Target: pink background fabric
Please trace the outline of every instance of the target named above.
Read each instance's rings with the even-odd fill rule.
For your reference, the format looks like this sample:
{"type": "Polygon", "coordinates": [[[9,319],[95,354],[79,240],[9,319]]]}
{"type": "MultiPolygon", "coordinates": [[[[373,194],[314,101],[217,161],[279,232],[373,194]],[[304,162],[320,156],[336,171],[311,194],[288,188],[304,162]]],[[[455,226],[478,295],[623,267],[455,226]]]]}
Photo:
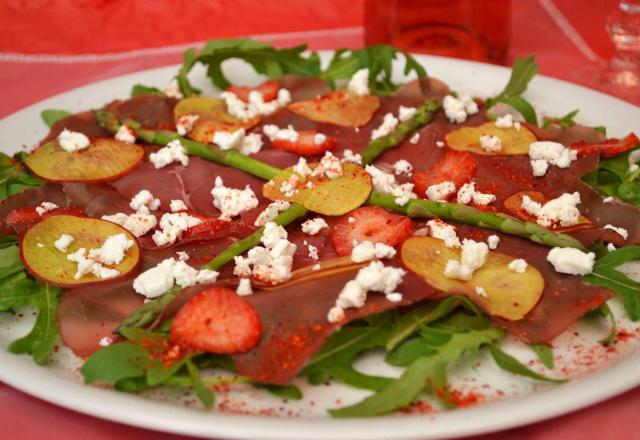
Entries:
{"type": "MultiPolygon", "coordinates": [[[[363,16],[364,0],[325,0],[321,1],[293,0],[192,0],[185,2],[166,0],[113,0],[109,1],[63,0],[3,0],[0,8],[0,118],[47,97],[85,84],[131,72],[179,62],[184,48],[211,38],[251,35],[281,47],[308,41],[311,49],[334,49],[340,47],[361,47],[363,43],[363,16]]],[[[574,81],[595,88],[596,84],[590,77],[576,77],[575,72],[583,66],[610,58],[614,50],[604,30],[606,16],[616,7],[617,0],[590,2],[578,0],[512,0],[511,18],[512,30],[509,59],[535,52],[543,74],[574,81]]],[[[142,439],[165,440],[185,438],[126,426],[73,412],[36,399],[0,383],[0,413],[3,423],[3,438],[18,439],[142,439]]],[[[590,408],[530,426],[478,437],[473,440],[551,440],[571,438],[592,439],[640,438],[640,390],[636,389],[590,408]]]]}

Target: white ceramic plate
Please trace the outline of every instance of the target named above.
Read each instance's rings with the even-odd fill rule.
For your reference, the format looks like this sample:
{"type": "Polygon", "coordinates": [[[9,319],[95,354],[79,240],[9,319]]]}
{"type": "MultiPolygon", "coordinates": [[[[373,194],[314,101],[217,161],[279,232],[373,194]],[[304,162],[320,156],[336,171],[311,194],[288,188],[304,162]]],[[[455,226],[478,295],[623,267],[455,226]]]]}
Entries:
{"type": "MultiPolygon", "coordinates": [[[[337,385],[313,387],[299,382],[306,399],[300,402],[283,402],[262,392],[245,388],[217,394],[218,405],[212,412],[205,412],[194,406],[188,396],[171,390],[163,390],[143,396],[133,395],[82,385],[77,373],[78,362],[68,350],[61,349],[46,367],[36,366],[29,357],[11,355],[5,351],[10,341],[28,331],[30,319],[2,313],[0,321],[0,380],[37,397],[74,410],[122,423],[163,431],[207,437],[283,439],[419,439],[448,438],[494,431],[531,423],[572,411],[605,399],[640,384],[640,344],[634,339],[616,344],[612,350],[603,349],[594,341],[608,331],[604,325],[587,326],[580,324],[554,341],[557,368],[552,373],[543,369],[524,345],[512,340],[506,341],[503,347],[538,371],[557,376],[568,375],[577,379],[564,386],[554,387],[514,377],[499,370],[486,353],[472,360],[464,360],[454,367],[451,375],[454,388],[482,396],[486,403],[469,409],[423,414],[403,414],[364,420],[334,420],[325,415],[326,408],[353,403],[368,393],[337,385]]],[[[113,99],[127,97],[133,84],[140,83],[164,87],[177,70],[176,65],[123,76],[82,87],[53,97],[26,108],[0,121],[0,146],[7,152],[35,144],[48,131],[38,116],[46,108],[61,108],[73,111],[98,107],[113,99]]],[[[605,125],[612,136],[623,135],[634,129],[640,117],[640,109],[622,101],[588,89],[538,75],[533,81],[526,95],[541,113],[561,115],[576,108],[581,110],[578,119],[585,124],[605,125]]],[[[431,75],[445,80],[453,89],[484,97],[496,94],[509,78],[509,69],[478,63],[436,57],[418,56],[431,75]]],[[[372,354],[357,364],[364,371],[397,376],[398,371],[385,366],[380,355],[372,354]]],[[[257,82],[258,78],[242,63],[229,63],[228,70],[235,78],[257,82]]],[[[635,332],[639,329],[623,317],[619,304],[613,303],[621,327],[635,332]]],[[[208,91],[202,69],[193,73],[194,83],[208,91]]]]}

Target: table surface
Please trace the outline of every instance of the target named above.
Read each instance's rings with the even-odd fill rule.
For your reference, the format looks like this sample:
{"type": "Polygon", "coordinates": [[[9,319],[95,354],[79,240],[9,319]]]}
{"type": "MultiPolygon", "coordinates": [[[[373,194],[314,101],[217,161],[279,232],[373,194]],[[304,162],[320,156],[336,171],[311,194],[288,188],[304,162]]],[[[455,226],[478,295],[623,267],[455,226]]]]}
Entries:
{"type": "MultiPolygon", "coordinates": [[[[340,47],[361,47],[363,43],[362,14],[364,0],[328,0],[313,2],[302,0],[234,0],[232,9],[229,0],[191,0],[187,9],[183,3],[169,0],[93,2],[50,0],[45,2],[26,2],[19,0],[4,0],[0,5],[0,99],[0,118],[47,97],[79,86],[126,73],[180,62],[183,49],[207,39],[250,35],[279,46],[308,42],[311,49],[334,49],[340,47]]],[[[574,81],[596,89],[598,84],[590,77],[576,77],[575,72],[586,65],[602,62],[612,56],[613,50],[604,30],[606,17],[618,2],[614,0],[600,0],[587,5],[579,0],[513,0],[511,13],[512,29],[509,62],[515,57],[535,53],[543,74],[574,81]]],[[[0,412],[3,416],[4,437],[14,439],[145,439],[164,440],[185,438],[121,425],[66,410],[29,396],[0,383],[0,412]]],[[[602,403],[566,416],[497,434],[477,437],[473,440],[542,439],[580,438],[585,439],[638,438],[640,431],[636,423],[640,415],[640,388],[602,403]]]]}

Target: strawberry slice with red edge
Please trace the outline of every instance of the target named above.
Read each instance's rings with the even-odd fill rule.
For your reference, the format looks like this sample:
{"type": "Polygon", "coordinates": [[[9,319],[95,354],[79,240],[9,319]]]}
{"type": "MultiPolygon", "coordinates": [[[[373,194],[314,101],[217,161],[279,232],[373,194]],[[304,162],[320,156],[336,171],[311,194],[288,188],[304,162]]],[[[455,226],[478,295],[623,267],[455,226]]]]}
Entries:
{"type": "Polygon", "coordinates": [[[65,208],[57,208],[46,212],[41,215],[36,211],[36,208],[16,208],[8,213],[5,219],[6,224],[12,228],[16,233],[20,233],[30,228],[37,223],[46,218],[52,215],[70,215],[84,217],[86,216],[82,209],[75,207],[69,207],[65,208]]]}
{"type": "Polygon", "coordinates": [[[262,94],[264,102],[268,102],[276,98],[280,87],[278,81],[274,80],[268,80],[255,87],[241,86],[236,86],[232,85],[227,88],[227,91],[235,94],[238,98],[244,102],[249,102],[249,93],[256,90],[262,94]]]}
{"type": "Polygon", "coordinates": [[[640,143],[638,136],[633,133],[631,133],[622,139],[612,138],[600,143],[589,144],[585,142],[578,142],[570,145],[570,148],[577,150],[578,156],[582,156],[594,153],[600,153],[604,157],[609,157],[617,155],[627,151],[633,148],[640,143]]]}
{"type": "Polygon", "coordinates": [[[472,178],[475,173],[477,168],[477,164],[472,154],[464,152],[452,151],[447,151],[445,155],[430,168],[424,171],[414,173],[413,180],[415,187],[415,192],[419,197],[424,198],[428,187],[437,184],[447,181],[453,182],[458,189],[472,178]]]}
{"type": "Polygon", "coordinates": [[[336,251],[339,256],[346,256],[351,254],[354,240],[358,243],[369,241],[376,243],[383,243],[394,247],[413,234],[414,230],[413,224],[409,218],[401,215],[393,214],[378,206],[364,206],[356,209],[341,219],[335,226],[331,234],[331,241],[336,251]]]}
{"type": "Polygon", "coordinates": [[[204,290],[194,296],[178,311],[171,326],[170,335],[171,342],[187,350],[200,351],[221,354],[236,354],[248,352],[258,344],[262,336],[263,328],[260,318],[253,306],[246,300],[240,297],[231,289],[220,287],[213,287],[204,290]]]}
{"type": "Polygon", "coordinates": [[[292,141],[287,139],[275,139],[271,141],[273,148],[283,150],[305,156],[310,155],[320,154],[330,150],[336,147],[337,143],[336,139],[319,133],[315,130],[304,130],[298,132],[298,137],[296,141],[292,141]]]}
{"type": "Polygon", "coordinates": [[[222,237],[230,236],[243,238],[254,232],[256,228],[242,221],[226,221],[188,211],[182,211],[191,216],[201,219],[203,222],[186,230],[180,238],[180,242],[204,241],[216,239],[222,237]]]}

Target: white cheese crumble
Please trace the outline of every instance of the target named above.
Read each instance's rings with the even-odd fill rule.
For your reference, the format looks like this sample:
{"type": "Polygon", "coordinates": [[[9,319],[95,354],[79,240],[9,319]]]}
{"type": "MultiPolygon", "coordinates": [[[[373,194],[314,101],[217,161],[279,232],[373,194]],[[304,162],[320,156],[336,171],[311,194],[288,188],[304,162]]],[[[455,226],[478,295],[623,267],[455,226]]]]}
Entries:
{"type": "Polygon", "coordinates": [[[155,198],[153,194],[149,191],[145,189],[138,192],[131,200],[129,204],[130,208],[140,213],[147,214],[151,211],[157,210],[160,207],[161,203],[159,199],[155,198]]]}
{"type": "Polygon", "coordinates": [[[236,292],[239,296],[248,296],[253,294],[253,292],[250,279],[246,278],[241,278],[237,287],[236,292]]]}
{"type": "Polygon", "coordinates": [[[477,295],[481,297],[486,298],[488,297],[488,295],[486,291],[483,287],[479,286],[476,286],[475,291],[477,295]]]}
{"type": "Polygon", "coordinates": [[[577,151],[570,148],[566,148],[560,143],[549,141],[538,141],[530,144],[529,149],[529,154],[533,171],[533,175],[539,177],[545,175],[549,165],[553,165],[559,168],[568,168],[571,164],[571,162],[577,160],[577,151]]]}
{"type": "Polygon", "coordinates": [[[603,199],[603,203],[612,203],[614,201],[614,197],[612,196],[608,196],[603,199]]]}
{"type": "Polygon", "coordinates": [[[580,202],[580,195],[577,191],[571,194],[565,193],[555,199],[549,201],[543,205],[533,200],[527,195],[523,196],[521,206],[526,212],[536,217],[536,222],[542,226],[547,227],[558,224],[564,227],[574,225],[579,222],[580,214],[577,206],[580,202]]]}
{"type": "Polygon", "coordinates": [[[328,228],[328,225],[324,219],[319,217],[313,219],[309,219],[302,223],[301,228],[303,232],[309,235],[315,235],[319,233],[322,228],[328,228]]]}
{"type": "Polygon", "coordinates": [[[137,212],[132,214],[117,213],[113,215],[103,215],[101,219],[120,225],[137,237],[143,236],[157,225],[157,218],[148,212],[146,213],[137,212]]]}
{"type": "Polygon", "coordinates": [[[500,242],[500,237],[496,235],[490,235],[487,240],[488,246],[490,250],[495,250],[500,242]]]}
{"type": "Polygon", "coordinates": [[[170,208],[171,212],[176,212],[188,210],[188,208],[184,201],[178,199],[174,199],[170,201],[170,208]]]}
{"type": "Polygon", "coordinates": [[[330,179],[335,179],[343,175],[343,171],[341,163],[339,159],[329,151],[327,151],[322,158],[319,163],[313,171],[311,175],[315,177],[321,176],[325,176],[330,179]]]}
{"type": "Polygon", "coordinates": [[[190,266],[184,261],[177,260],[173,258],[167,258],[154,267],[143,272],[134,279],[133,286],[134,290],[148,298],[156,298],[166,293],[176,284],[182,287],[188,287],[197,284],[214,283],[218,276],[218,272],[207,269],[202,270],[198,270],[190,266]]]}
{"type": "Polygon", "coordinates": [[[212,142],[217,145],[218,145],[221,150],[229,150],[234,149],[245,155],[248,155],[258,153],[261,149],[263,145],[262,139],[259,134],[254,133],[246,135],[243,127],[233,132],[223,131],[216,131],[212,138],[212,142]]]}
{"type": "Polygon", "coordinates": [[[427,222],[427,226],[432,237],[440,239],[444,241],[446,247],[453,248],[458,248],[461,244],[459,239],[456,233],[455,227],[451,225],[446,223],[439,219],[432,219],[427,222]]]}
{"type": "Polygon", "coordinates": [[[278,91],[276,99],[268,102],[264,102],[264,96],[258,91],[254,90],[249,93],[249,102],[245,103],[233,93],[226,91],[221,94],[221,98],[225,100],[228,113],[242,120],[248,120],[261,115],[268,115],[291,102],[291,97],[290,92],[286,89],[281,88],[278,91]]]}
{"type": "Polygon", "coordinates": [[[115,139],[122,142],[131,144],[135,143],[136,139],[135,133],[133,129],[129,126],[123,123],[119,128],[115,135],[115,139]]]}
{"type": "Polygon", "coordinates": [[[252,275],[256,279],[273,284],[281,283],[290,279],[293,260],[293,256],[296,252],[297,246],[293,243],[287,240],[288,235],[286,230],[272,221],[265,224],[261,241],[264,246],[257,246],[248,251],[247,257],[235,257],[234,275],[241,276],[247,276],[252,275]]]}
{"type": "Polygon", "coordinates": [[[250,276],[252,273],[251,262],[247,257],[237,256],[233,258],[235,264],[233,273],[235,276],[242,277],[250,276]]]}
{"type": "Polygon", "coordinates": [[[169,83],[165,89],[163,91],[164,95],[170,98],[181,99],[184,97],[180,89],[179,84],[176,78],[173,78],[169,83]]]}
{"type": "Polygon", "coordinates": [[[640,150],[635,150],[630,152],[628,158],[629,172],[633,172],[638,169],[637,165],[637,162],[640,161],[640,150]]]}
{"type": "Polygon", "coordinates": [[[612,243],[608,243],[607,246],[607,250],[610,252],[612,252],[616,250],[616,246],[612,243]]]}
{"type": "Polygon", "coordinates": [[[446,265],[444,271],[445,277],[463,280],[470,280],[472,277],[474,272],[480,268],[485,264],[489,251],[487,244],[483,242],[478,242],[468,239],[464,239],[462,244],[461,261],[449,260],[446,265]]]}
{"type": "Polygon", "coordinates": [[[445,144],[444,141],[436,141],[436,147],[441,148],[443,148],[445,144]]]}
{"type": "Polygon", "coordinates": [[[494,135],[490,135],[482,134],[479,139],[480,143],[480,147],[485,151],[490,152],[498,152],[502,151],[502,143],[500,137],[494,135]]]}
{"type": "Polygon", "coordinates": [[[352,150],[348,149],[345,149],[343,153],[343,158],[341,161],[342,163],[347,162],[356,163],[354,164],[362,165],[362,156],[359,154],[354,154],[352,150]]]}
{"type": "Polygon", "coordinates": [[[462,94],[457,98],[451,95],[444,96],[443,107],[446,117],[452,122],[457,123],[461,123],[466,121],[468,115],[474,114],[478,112],[478,107],[476,102],[467,94],[462,94]]]}
{"type": "Polygon", "coordinates": [[[418,144],[418,143],[420,139],[420,134],[421,133],[417,132],[416,133],[412,135],[413,136],[409,139],[409,143],[413,144],[414,145],[418,144]]]}
{"type": "Polygon", "coordinates": [[[417,108],[413,107],[406,107],[402,105],[401,104],[399,108],[398,119],[402,122],[404,122],[409,120],[414,117],[417,111],[417,108]]]}
{"type": "Polygon", "coordinates": [[[176,254],[178,258],[179,261],[187,261],[191,258],[190,257],[186,252],[182,251],[177,251],[176,254]]]}
{"type": "Polygon", "coordinates": [[[310,167],[309,167],[306,159],[302,157],[300,157],[297,163],[293,167],[293,172],[297,174],[302,177],[306,177],[311,175],[312,171],[310,167]]]}
{"type": "Polygon", "coordinates": [[[333,323],[342,321],[345,317],[344,310],[348,308],[362,308],[366,302],[368,291],[384,293],[388,300],[395,302],[402,300],[402,295],[395,291],[402,281],[406,273],[403,269],[392,267],[386,267],[381,261],[373,261],[367,266],[359,270],[355,279],[346,283],[335,302],[335,306],[330,309],[327,317],[328,321],[333,323]]]}
{"type": "Polygon", "coordinates": [[[471,182],[463,185],[459,190],[457,194],[457,203],[462,204],[469,204],[472,202],[477,205],[485,206],[495,201],[496,200],[496,196],[492,194],[481,193],[475,189],[475,183],[471,182]]]}
{"type": "Polygon", "coordinates": [[[160,229],[155,231],[151,238],[157,246],[162,246],[172,244],[188,229],[202,223],[201,219],[190,215],[184,212],[179,212],[175,213],[165,213],[161,218],[159,225],[160,229]]]}
{"type": "Polygon", "coordinates": [[[76,251],[67,255],[67,260],[77,263],[77,269],[74,278],[81,279],[84,275],[91,273],[99,279],[108,279],[116,277],[121,273],[118,270],[102,266],[104,265],[116,265],[123,261],[127,250],[134,246],[134,241],[127,238],[125,234],[121,233],[108,237],[100,248],[96,248],[88,251],[84,248],[80,248],[76,251]]]}
{"type": "Polygon", "coordinates": [[[528,265],[526,261],[523,259],[514,259],[509,263],[508,268],[509,269],[515,272],[519,273],[523,273],[525,272],[528,265]]]}
{"type": "Polygon", "coordinates": [[[101,347],[105,347],[110,345],[113,343],[113,339],[107,336],[103,336],[98,342],[101,347]]]}
{"type": "Polygon", "coordinates": [[[279,190],[287,197],[291,197],[297,193],[298,191],[297,187],[300,180],[300,176],[294,172],[286,179],[281,183],[279,190]]]}
{"type": "Polygon", "coordinates": [[[54,242],[54,245],[58,250],[62,252],[66,252],[68,248],[73,242],[75,239],[74,237],[68,234],[63,234],[59,235],[61,236],[54,242]]]}
{"type": "Polygon", "coordinates": [[[364,241],[354,246],[351,253],[351,259],[357,263],[373,260],[374,258],[378,259],[391,258],[396,255],[396,250],[392,247],[383,243],[374,243],[370,241],[364,241]]]}
{"type": "Polygon", "coordinates": [[[243,190],[225,187],[222,179],[218,175],[215,180],[215,185],[211,192],[213,199],[213,205],[221,211],[220,219],[225,220],[229,220],[232,218],[257,207],[259,202],[255,194],[248,184],[243,190]]]}
{"type": "Polygon", "coordinates": [[[572,275],[585,275],[592,272],[595,259],[595,254],[592,252],[586,253],[574,248],[563,248],[555,247],[547,254],[547,261],[551,263],[557,272],[572,275]]]}
{"type": "Polygon", "coordinates": [[[495,126],[499,128],[512,128],[514,124],[513,123],[513,117],[511,114],[507,114],[497,118],[495,122],[495,126]]]}
{"type": "Polygon", "coordinates": [[[392,195],[396,197],[394,202],[403,207],[410,199],[418,197],[413,191],[414,187],[413,183],[398,184],[394,175],[387,173],[372,165],[367,165],[364,170],[371,176],[373,185],[375,191],[392,195]]]}
{"type": "Polygon", "coordinates": [[[165,146],[156,152],[149,155],[149,159],[156,169],[162,168],[174,162],[178,162],[185,166],[187,166],[189,162],[189,157],[186,153],[186,150],[178,139],[174,139],[165,146]]]}
{"type": "Polygon", "coordinates": [[[314,136],[314,144],[316,145],[320,145],[324,144],[327,140],[327,136],[321,133],[316,133],[314,136]]]}
{"type": "Polygon", "coordinates": [[[410,176],[413,170],[413,169],[412,165],[406,160],[402,159],[397,161],[393,164],[394,173],[397,175],[406,174],[410,176]]]}
{"type": "Polygon", "coordinates": [[[90,140],[86,135],[82,133],[69,130],[64,128],[57,137],[58,142],[60,147],[65,151],[70,153],[88,148],[90,144],[90,140]]]}
{"type": "Polygon", "coordinates": [[[347,91],[354,94],[362,96],[370,94],[369,85],[369,68],[360,69],[354,73],[348,83],[347,87],[347,91]]]}
{"type": "Polygon", "coordinates": [[[430,185],[426,191],[426,195],[429,200],[436,201],[446,200],[450,196],[456,192],[456,188],[454,183],[450,181],[445,181],[438,184],[430,185]]]}
{"type": "Polygon", "coordinates": [[[603,228],[612,230],[618,234],[626,240],[626,238],[627,240],[629,235],[627,230],[621,227],[617,227],[610,224],[606,224],[603,228]]]}
{"type": "Polygon", "coordinates": [[[371,140],[373,140],[386,136],[390,134],[394,131],[397,126],[399,122],[397,118],[391,113],[384,114],[383,123],[378,127],[373,130],[371,134],[371,140]]]}
{"type": "Polygon", "coordinates": [[[176,130],[179,135],[184,136],[191,132],[195,124],[199,119],[199,115],[192,114],[188,114],[179,117],[176,126],[176,130]]]}
{"type": "Polygon", "coordinates": [[[39,206],[35,208],[37,214],[41,216],[42,216],[46,213],[54,210],[59,208],[59,206],[51,202],[45,202],[47,201],[43,202],[39,205],[39,206]]]}
{"type": "Polygon", "coordinates": [[[272,221],[282,212],[289,208],[291,204],[289,202],[282,200],[276,200],[268,205],[258,216],[254,222],[254,226],[259,227],[264,226],[268,222],[272,221]]]}
{"type": "Polygon", "coordinates": [[[313,245],[309,244],[307,245],[308,251],[308,255],[310,259],[317,260],[319,259],[319,255],[317,247],[313,245]]]}
{"type": "Polygon", "coordinates": [[[290,125],[286,128],[280,128],[274,124],[263,125],[263,132],[271,141],[278,140],[283,140],[292,142],[296,142],[299,137],[299,133],[290,125]]]}

